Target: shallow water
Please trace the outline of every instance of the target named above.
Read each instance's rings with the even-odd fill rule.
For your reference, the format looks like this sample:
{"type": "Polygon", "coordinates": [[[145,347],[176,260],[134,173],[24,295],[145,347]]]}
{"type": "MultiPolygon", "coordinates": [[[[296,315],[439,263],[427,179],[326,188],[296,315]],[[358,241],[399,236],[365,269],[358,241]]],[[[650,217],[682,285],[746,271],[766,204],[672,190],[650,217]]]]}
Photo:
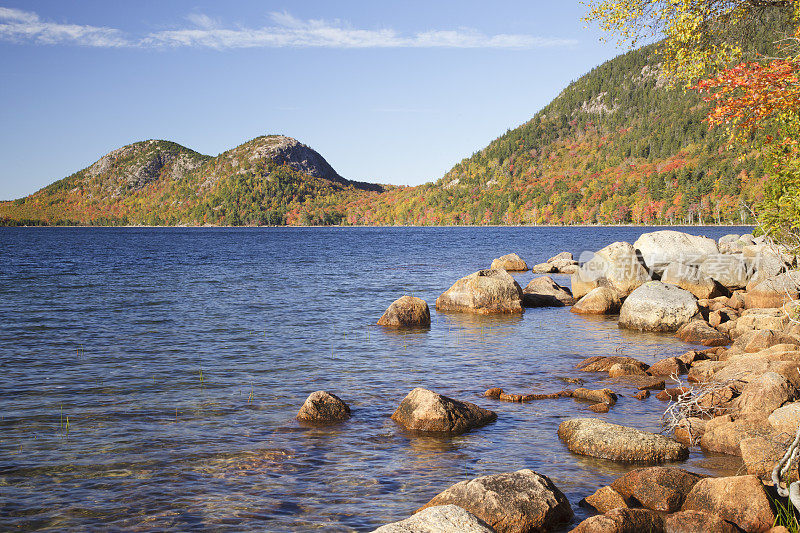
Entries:
{"type": "MultiPolygon", "coordinates": [[[[529,309],[521,318],[432,313],[431,329],[401,333],[372,325],[390,303],[405,293],[424,298],[430,304],[457,279],[489,265],[493,258],[514,251],[533,265],[565,249],[577,255],[621,239],[632,242],[647,228],[147,228],[0,228],[0,529],[47,529],[365,531],[407,516],[451,483],[481,475],[529,467],[550,477],[571,500],[578,521],[587,515],[577,501],[632,467],[570,454],[555,435],[560,420],[573,416],[593,416],[657,432],[663,402],[623,397],[608,414],[597,415],[570,398],[516,405],[484,399],[481,392],[496,385],[515,393],[556,391],[566,387],[559,377],[580,377],[599,387],[601,377],[572,369],[583,357],[621,353],[650,362],[686,351],[690,347],[672,336],[620,331],[612,318],[585,319],[562,309],[529,309]],[[407,392],[419,385],[497,411],[496,423],[455,438],[418,437],[404,432],[388,418],[407,392]],[[292,418],[309,393],[323,388],[335,393],[351,404],[352,420],[328,427],[303,426],[292,418]]],[[[740,468],[734,459],[694,452],[685,465],[695,471],[722,474],[740,468]]],[[[716,238],[750,228],[675,228],[716,238]]],[[[516,276],[523,287],[533,277],[530,273],[516,276]]]]}

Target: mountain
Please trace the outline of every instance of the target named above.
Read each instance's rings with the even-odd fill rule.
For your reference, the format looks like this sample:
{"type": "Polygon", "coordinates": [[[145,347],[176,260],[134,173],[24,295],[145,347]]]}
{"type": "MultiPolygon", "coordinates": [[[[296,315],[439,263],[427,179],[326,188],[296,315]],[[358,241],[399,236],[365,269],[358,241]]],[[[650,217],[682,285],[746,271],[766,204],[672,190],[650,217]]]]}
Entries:
{"type": "Polygon", "coordinates": [[[290,137],[272,135],[259,137],[214,157],[203,155],[173,142],[158,140],[137,142],[112,151],[91,165],[24,198],[0,204],[0,217],[8,224],[80,224],[101,225],[134,224],[172,225],[177,224],[332,224],[342,221],[330,206],[341,201],[341,196],[370,191],[377,193],[384,191],[381,185],[349,181],[341,177],[318,152],[290,137]]]}
{"type": "Polygon", "coordinates": [[[766,178],[759,154],[730,146],[719,131],[709,130],[704,120],[708,107],[694,91],[671,87],[661,73],[658,43],[623,54],[599,66],[566,87],[560,95],[527,122],[507,132],[476,153],[458,163],[439,180],[415,187],[384,186],[345,180],[318,153],[288,136],[262,136],[212,158],[167,141],[144,141],[115,150],[91,166],[22,199],[0,204],[0,223],[163,224],[205,224],[238,225],[275,224],[428,225],[451,224],[641,224],[742,223],[752,221],[747,206],[760,201],[766,178]]]}

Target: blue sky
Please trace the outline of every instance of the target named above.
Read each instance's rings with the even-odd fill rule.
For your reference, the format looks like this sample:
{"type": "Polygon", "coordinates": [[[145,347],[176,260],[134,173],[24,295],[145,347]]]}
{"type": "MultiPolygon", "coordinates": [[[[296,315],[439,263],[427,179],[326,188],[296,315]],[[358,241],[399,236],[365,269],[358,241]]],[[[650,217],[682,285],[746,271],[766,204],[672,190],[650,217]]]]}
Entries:
{"type": "Polygon", "coordinates": [[[112,149],[148,138],[169,139],[211,156],[263,134],[278,133],[290,135],[318,150],[344,177],[362,181],[412,185],[438,179],[455,164],[506,131],[526,121],[574,79],[623,50],[599,41],[600,32],[580,21],[585,9],[579,2],[527,1],[333,1],[281,2],[248,0],[210,1],[0,1],[0,99],[0,200],[21,197],[88,165],[112,149]]]}

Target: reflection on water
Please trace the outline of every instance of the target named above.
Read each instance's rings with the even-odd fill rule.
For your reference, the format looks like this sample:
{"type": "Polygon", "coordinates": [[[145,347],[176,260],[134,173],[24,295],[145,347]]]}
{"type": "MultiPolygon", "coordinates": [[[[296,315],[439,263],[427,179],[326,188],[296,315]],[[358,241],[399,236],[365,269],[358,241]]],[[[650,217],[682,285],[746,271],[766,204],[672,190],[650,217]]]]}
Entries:
{"type": "MultiPolygon", "coordinates": [[[[633,388],[573,369],[585,356],[622,354],[650,362],[683,352],[689,347],[670,335],[620,331],[613,318],[580,318],[565,308],[527,310],[523,316],[482,316],[432,311],[432,327],[402,332],[373,325],[391,302],[404,293],[422,297],[430,304],[457,279],[512,251],[535,264],[563,250],[597,249],[616,240],[634,241],[642,231],[635,228],[123,229],[0,229],[0,320],[2,335],[0,346],[0,529],[52,529],[362,531],[405,517],[450,484],[480,475],[528,467],[548,475],[569,496],[579,520],[586,515],[576,502],[631,467],[570,454],[555,436],[559,422],[570,416],[593,416],[657,432],[663,402],[630,398],[633,388]],[[454,439],[405,433],[389,417],[405,395],[418,385],[497,411],[498,421],[454,439]],[[551,392],[576,386],[563,380],[585,379],[587,388],[610,386],[623,395],[609,413],[598,415],[572,399],[543,400],[527,404],[500,403],[481,396],[487,388],[499,386],[512,393],[551,392]],[[293,417],[310,391],[328,389],[350,403],[352,419],[330,427],[299,424],[293,417]]],[[[700,472],[729,473],[742,466],[738,459],[693,453],[685,465],[700,472]]],[[[689,231],[717,237],[737,229],[692,227],[689,231]]],[[[526,272],[515,276],[523,287],[534,276],[526,272]]]]}

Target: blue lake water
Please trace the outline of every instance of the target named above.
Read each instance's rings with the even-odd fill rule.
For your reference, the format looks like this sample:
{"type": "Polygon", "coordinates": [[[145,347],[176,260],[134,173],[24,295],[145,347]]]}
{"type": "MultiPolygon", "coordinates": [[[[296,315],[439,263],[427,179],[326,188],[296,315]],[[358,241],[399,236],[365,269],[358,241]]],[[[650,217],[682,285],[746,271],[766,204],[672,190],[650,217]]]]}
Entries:
{"type": "MultiPolygon", "coordinates": [[[[572,369],[585,356],[622,354],[652,362],[690,349],[672,336],[621,331],[612,318],[585,319],[561,309],[529,309],[519,318],[436,313],[433,301],[457,279],[484,267],[501,254],[517,252],[532,265],[565,250],[578,254],[620,240],[632,242],[648,228],[530,228],[0,228],[0,529],[307,531],[364,531],[406,517],[450,484],[480,475],[526,468],[548,475],[571,500],[578,520],[586,516],[577,501],[632,467],[570,454],[555,435],[560,420],[574,416],[596,416],[656,432],[664,405],[653,397],[643,402],[624,396],[608,414],[596,415],[585,404],[567,398],[515,405],[482,398],[483,391],[497,385],[513,393],[552,392],[567,387],[561,377],[582,377],[590,387],[603,386],[602,377],[572,369]],[[417,385],[497,411],[497,422],[455,438],[420,437],[405,433],[388,418],[405,395],[417,385]],[[389,304],[404,293],[424,298],[432,308],[432,328],[403,334],[373,325],[389,304]],[[350,404],[353,419],[331,427],[306,427],[292,418],[309,393],[321,389],[332,391],[350,404]]],[[[685,466],[698,472],[725,473],[740,467],[734,459],[694,452],[685,466]]],[[[715,238],[751,228],[674,228],[715,238]]],[[[523,288],[534,275],[516,275],[523,288]]],[[[557,282],[568,283],[568,276],[553,275],[557,282]]]]}

